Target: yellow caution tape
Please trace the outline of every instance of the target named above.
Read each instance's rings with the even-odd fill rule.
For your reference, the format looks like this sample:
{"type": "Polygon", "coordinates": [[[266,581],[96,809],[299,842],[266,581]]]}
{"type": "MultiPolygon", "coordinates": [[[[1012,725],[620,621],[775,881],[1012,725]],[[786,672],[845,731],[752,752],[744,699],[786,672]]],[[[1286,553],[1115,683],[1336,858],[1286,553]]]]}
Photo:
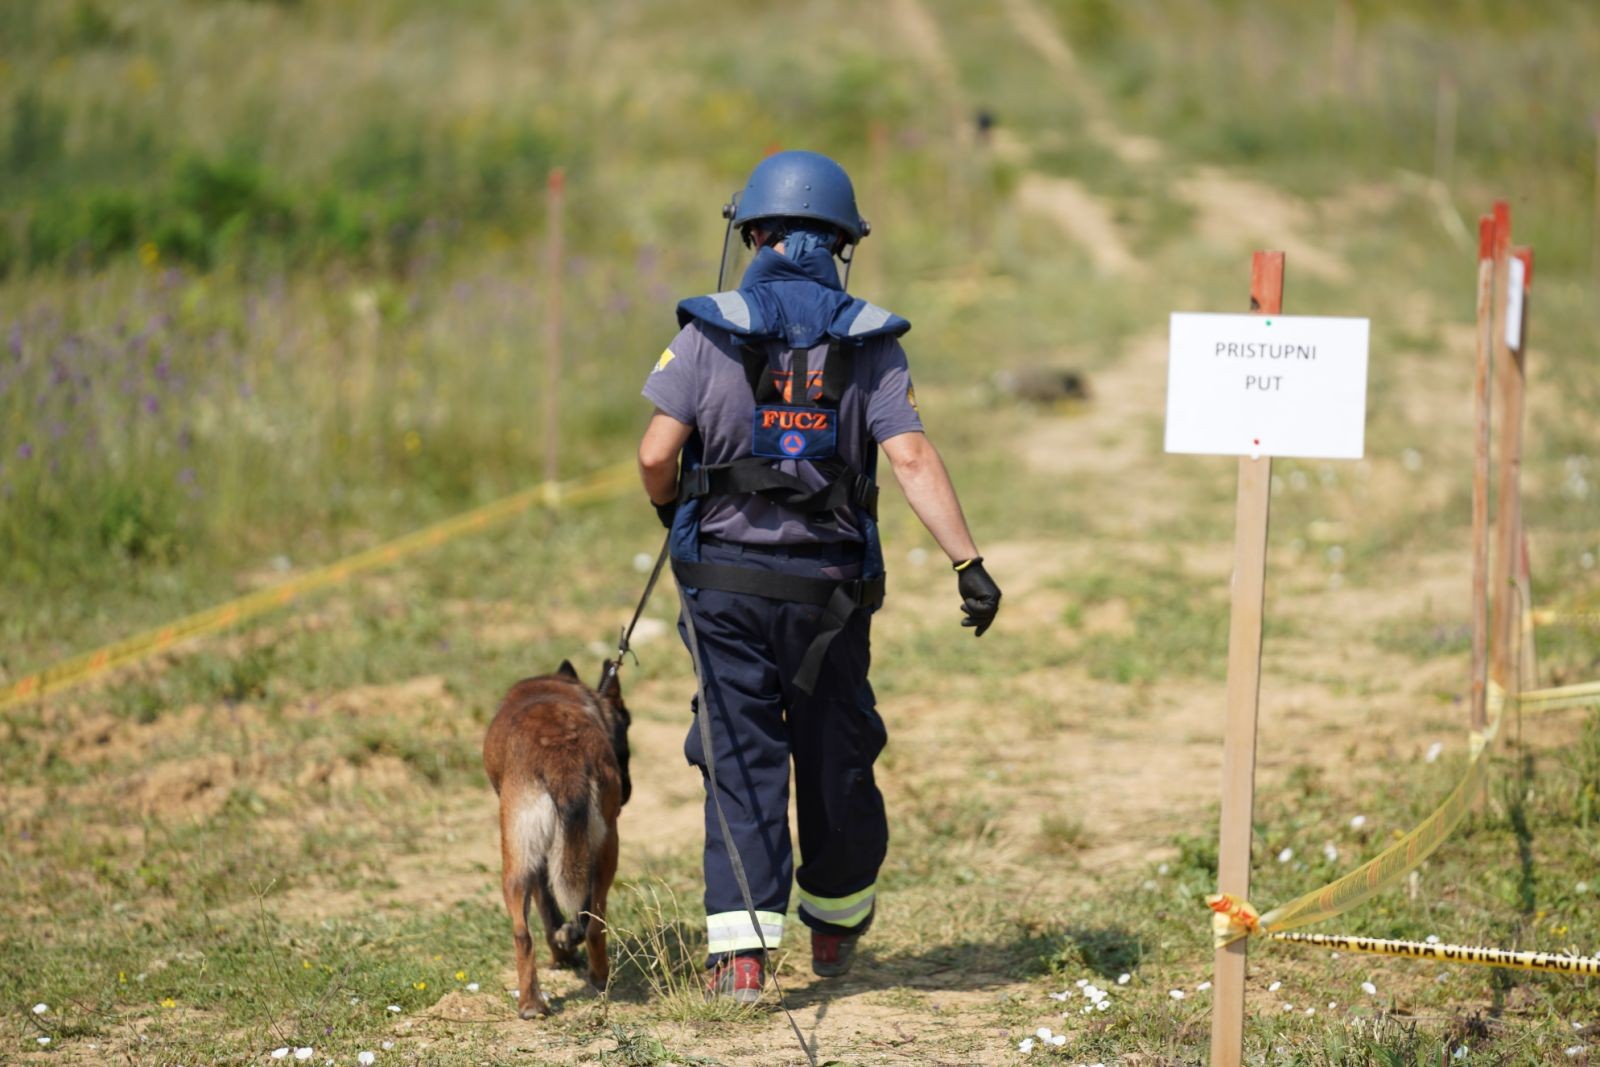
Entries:
{"type": "Polygon", "coordinates": [[[1591,628],[1600,628],[1600,612],[1562,612],[1546,609],[1540,609],[1527,614],[1531,624],[1537,626],[1563,625],[1567,626],[1591,628]]]}
{"type": "Polygon", "coordinates": [[[1450,963],[1463,963],[1600,977],[1600,958],[1571,956],[1547,952],[1516,951],[1473,946],[1462,946],[1335,935],[1296,933],[1275,933],[1267,935],[1274,940],[1301,943],[1335,950],[1433,960],[1450,963]]]}
{"type": "MultiPolygon", "coordinates": [[[[1469,763],[1464,775],[1444,801],[1424,821],[1370,861],[1344,875],[1281,906],[1260,914],[1249,902],[1219,894],[1207,900],[1213,910],[1214,943],[1218,948],[1250,935],[1272,935],[1338,916],[1398,883],[1444,843],[1464,819],[1487,774],[1486,752],[1492,747],[1508,704],[1506,692],[1492,681],[1488,687],[1489,724],[1483,734],[1471,734],[1469,763]]],[[[1512,697],[1509,702],[1520,709],[1547,711],[1600,702],[1600,682],[1527,691],[1512,697]]]]}
{"type": "Polygon", "coordinates": [[[0,711],[65,690],[122,665],[133,663],[194,637],[222,630],[293,602],[311,592],[342,583],[359,573],[387,566],[409,556],[505,520],[543,503],[549,506],[580,504],[616,495],[634,483],[634,465],[623,463],[565,483],[542,483],[267,588],[74,657],[23,677],[0,690],[0,711]]]}
{"type": "Polygon", "coordinates": [[[1524,691],[1516,699],[1517,706],[1523,710],[1552,711],[1594,703],[1600,705],[1600,682],[1524,691]]]}

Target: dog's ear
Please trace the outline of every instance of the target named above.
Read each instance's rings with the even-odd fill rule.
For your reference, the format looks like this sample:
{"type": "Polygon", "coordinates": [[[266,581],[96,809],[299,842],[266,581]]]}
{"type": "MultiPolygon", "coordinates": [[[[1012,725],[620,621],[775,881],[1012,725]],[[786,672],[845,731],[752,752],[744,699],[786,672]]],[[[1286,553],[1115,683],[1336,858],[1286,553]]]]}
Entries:
{"type": "Polygon", "coordinates": [[[578,673],[569,660],[564,659],[561,664],[558,670],[558,674],[576,681],[580,679],[578,673]]]}
{"type": "Polygon", "coordinates": [[[619,666],[612,661],[606,660],[603,667],[599,685],[596,691],[604,698],[616,705],[620,704],[620,687],[619,666]]]}

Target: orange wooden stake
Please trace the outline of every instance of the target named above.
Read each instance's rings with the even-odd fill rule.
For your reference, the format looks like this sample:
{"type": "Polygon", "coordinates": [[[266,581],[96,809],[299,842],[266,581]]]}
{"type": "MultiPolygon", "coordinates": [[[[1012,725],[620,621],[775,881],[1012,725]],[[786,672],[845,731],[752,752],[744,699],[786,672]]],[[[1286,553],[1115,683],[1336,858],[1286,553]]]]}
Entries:
{"type": "MultiPolygon", "coordinates": [[[[1271,458],[1240,458],[1236,510],[1236,539],[1231,599],[1218,882],[1219,892],[1241,901],[1248,900],[1260,673],[1260,660],[1270,496],[1271,458]]],[[[1238,1067],[1242,1058],[1244,1002],[1248,939],[1242,939],[1215,951],[1211,1064],[1215,1067],[1238,1067]]],[[[1251,310],[1261,314],[1281,313],[1285,259],[1284,252],[1256,252],[1252,261],[1251,310]]]]}

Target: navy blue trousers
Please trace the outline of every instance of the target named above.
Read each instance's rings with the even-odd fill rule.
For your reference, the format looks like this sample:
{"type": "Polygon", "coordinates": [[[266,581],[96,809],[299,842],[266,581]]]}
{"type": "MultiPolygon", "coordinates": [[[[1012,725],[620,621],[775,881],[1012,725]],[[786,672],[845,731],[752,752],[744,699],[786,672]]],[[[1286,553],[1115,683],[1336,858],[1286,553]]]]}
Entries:
{"type": "MultiPolygon", "coordinates": [[[[710,714],[718,791],[749,881],[757,919],[770,948],[780,940],[792,881],[798,882],[800,920],[816,931],[847,934],[863,932],[874,915],[876,877],[887,850],[888,832],[883,802],[871,769],[887,738],[867,676],[870,663],[870,616],[859,611],[831,644],[812,695],[796,690],[792,680],[821,625],[821,608],[749,595],[702,589],[690,598],[709,708],[696,708],[696,714],[710,714]],[[791,758],[793,762],[800,863],[795,871],[788,816],[791,758]]],[[[704,871],[709,950],[713,958],[759,949],[760,941],[745,909],[706,782],[704,871]]],[[[763,548],[715,542],[702,545],[702,560],[795,574],[848,578],[860,573],[860,545],[763,548]]],[[[698,720],[690,726],[684,754],[704,775],[706,760],[698,720]]]]}

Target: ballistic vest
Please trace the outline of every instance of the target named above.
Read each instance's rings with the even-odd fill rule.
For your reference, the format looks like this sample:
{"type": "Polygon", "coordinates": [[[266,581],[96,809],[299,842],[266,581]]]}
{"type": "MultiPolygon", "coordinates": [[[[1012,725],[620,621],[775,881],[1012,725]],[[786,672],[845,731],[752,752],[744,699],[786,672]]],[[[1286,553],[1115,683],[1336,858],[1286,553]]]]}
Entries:
{"type": "Polygon", "coordinates": [[[873,612],[884,602],[885,572],[877,522],[876,442],[865,440],[865,470],[858,469],[837,453],[840,405],[854,359],[869,339],[900,335],[910,328],[909,321],[836,289],[828,294],[836,302],[824,334],[828,341],[819,396],[811,396],[809,347],[798,333],[788,338],[768,324],[766,303],[759,292],[736,290],[682,301],[678,309],[680,326],[694,320],[727,331],[736,341],[754,403],[750,455],[723,464],[705,465],[699,431],[692,434],[682,454],[676,513],[670,536],[672,566],[677,582],[691,595],[701,587],[823,607],[821,628],[806,653],[794,682],[803,692],[812,693],[829,645],[857,611],[873,612]],[[834,512],[849,508],[865,544],[861,577],[845,580],[778,573],[701,561],[699,526],[704,501],[715,496],[757,495],[806,516],[810,522],[826,528],[835,523],[834,512]],[[792,365],[790,394],[785,398],[771,375],[764,345],[775,341],[791,345],[792,365]],[[783,461],[807,462],[827,479],[815,488],[778,466],[783,461]]]}

